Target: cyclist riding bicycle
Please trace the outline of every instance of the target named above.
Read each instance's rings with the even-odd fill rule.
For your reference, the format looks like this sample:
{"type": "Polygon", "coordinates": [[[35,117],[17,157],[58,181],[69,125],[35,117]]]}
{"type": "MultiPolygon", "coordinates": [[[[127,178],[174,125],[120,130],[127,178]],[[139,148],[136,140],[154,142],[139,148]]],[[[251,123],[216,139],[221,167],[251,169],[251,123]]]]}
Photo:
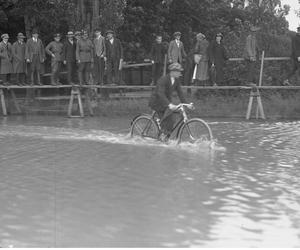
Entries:
{"type": "MultiPolygon", "coordinates": [[[[154,110],[158,115],[161,122],[160,124],[161,128],[160,140],[165,141],[170,137],[173,127],[176,121],[176,115],[177,117],[176,111],[178,107],[172,103],[172,95],[174,91],[176,91],[181,103],[186,103],[180,83],[179,78],[182,74],[183,68],[179,63],[173,63],[168,66],[169,74],[161,77],[157,82],[156,88],[154,90],[151,96],[149,103],[150,108],[154,110]]],[[[193,108],[193,104],[190,104],[189,108],[193,108]]]]}

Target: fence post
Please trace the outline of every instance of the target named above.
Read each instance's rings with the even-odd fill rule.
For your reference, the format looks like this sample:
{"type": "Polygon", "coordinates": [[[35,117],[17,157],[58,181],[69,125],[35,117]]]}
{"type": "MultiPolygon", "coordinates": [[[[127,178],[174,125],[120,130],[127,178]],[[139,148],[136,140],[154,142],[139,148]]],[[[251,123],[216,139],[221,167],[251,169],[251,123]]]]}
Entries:
{"type": "Polygon", "coordinates": [[[0,94],[2,109],[3,115],[6,116],[7,114],[6,104],[4,94],[3,89],[0,89],[0,94]]]}

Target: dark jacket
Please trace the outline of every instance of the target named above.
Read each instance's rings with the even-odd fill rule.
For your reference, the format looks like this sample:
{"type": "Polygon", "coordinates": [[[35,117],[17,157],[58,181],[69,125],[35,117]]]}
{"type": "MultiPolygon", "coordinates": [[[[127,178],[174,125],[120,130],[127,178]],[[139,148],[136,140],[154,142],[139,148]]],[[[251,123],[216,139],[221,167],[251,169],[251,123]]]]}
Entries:
{"type": "Polygon", "coordinates": [[[297,59],[300,55],[300,35],[296,34],[292,39],[292,57],[294,60],[298,60],[297,59]]]}
{"type": "Polygon", "coordinates": [[[222,42],[219,44],[215,41],[211,43],[208,50],[209,52],[209,61],[214,64],[220,66],[218,65],[223,66],[225,61],[229,59],[228,58],[226,50],[222,42]]]}
{"type": "Polygon", "coordinates": [[[108,40],[106,40],[105,45],[106,50],[106,54],[107,60],[120,61],[118,60],[123,59],[123,48],[121,43],[119,39],[115,38],[114,37],[113,44],[108,40]]]}
{"type": "Polygon", "coordinates": [[[65,41],[63,49],[63,61],[71,62],[75,62],[76,60],[76,41],[74,40],[72,45],[69,41],[68,39],[67,41],[65,41]]]}
{"type": "Polygon", "coordinates": [[[180,81],[176,80],[172,86],[171,79],[171,78],[169,74],[166,75],[161,77],[158,81],[156,87],[153,92],[150,99],[149,104],[149,105],[153,110],[158,111],[164,111],[172,101],[172,95],[174,91],[176,91],[181,102],[184,103],[186,102],[182,91],[180,81]]]}
{"type": "Polygon", "coordinates": [[[26,61],[28,58],[32,63],[33,55],[36,51],[38,55],[41,63],[44,62],[45,58],[45,51],[44,46],[41,40],[39,38],[36,43],[33,40],[33,38],[31,38],[27,41],[25,49],[25,57],[26,61]]]}
{"type": "Polygon", "coordinates": [[[164,63],[165,53],[166,55],[167,51],[164,45],[161,43],[154,42],[152,45],[151,52],[150,51],[151,59],[156,63],[164,63]]]}

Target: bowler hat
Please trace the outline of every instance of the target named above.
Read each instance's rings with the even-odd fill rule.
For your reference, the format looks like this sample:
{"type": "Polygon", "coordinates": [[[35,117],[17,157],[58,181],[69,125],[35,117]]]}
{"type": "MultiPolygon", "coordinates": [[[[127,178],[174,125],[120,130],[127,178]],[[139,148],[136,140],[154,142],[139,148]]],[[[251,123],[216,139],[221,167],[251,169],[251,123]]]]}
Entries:
{"type": "Polygon", "coordinates": [[[223,38],[223,34],[219,32],[219,33],[216,34],[216,37],[220,37],[223,38]]]}
{"type": "Polygon", "coordinates": [[[81,36],[81,32],[80,31],[76,31],[75,34],[75,36],[81,36]]]}
{"type": "Polygon", "coordinates": [[[175,71],[179,72],[183,71],[183,69],[181,65],[182,64],[177,63],[173,63],[168,66],[169,71],[175,71]]]}
{"type": "Polygon", "coordinates": [[[106,34],[114,34],[114,31],[112,30],[108,30],[107,29],[106,34]]]}
{"type": "Polygon", "coordinates": [[[73,37],[74,35],[75,34],[71,31],[68,31],[67,34],[68,37],[73,37]]]}
{"type": "Polygon", "coordinates": [[[26,37],[22,34],[24,33],[19,32],[21,33],[18,33],[17,37],[20,38],[24,38],[26,37]]]}
{"type": "Polygon", "coordinates": [[[1,35],[1,38],[4,39],[6,38],[7,40],[9,37],[10,36],[6,33],[5,33],[1,35]]]}
{"type": "Polygon", "coordinates": [[[178,32],[174,32],[173,36],[176,37],[177,36],[181,36],[181,32],[177,31],[178,32]]]}

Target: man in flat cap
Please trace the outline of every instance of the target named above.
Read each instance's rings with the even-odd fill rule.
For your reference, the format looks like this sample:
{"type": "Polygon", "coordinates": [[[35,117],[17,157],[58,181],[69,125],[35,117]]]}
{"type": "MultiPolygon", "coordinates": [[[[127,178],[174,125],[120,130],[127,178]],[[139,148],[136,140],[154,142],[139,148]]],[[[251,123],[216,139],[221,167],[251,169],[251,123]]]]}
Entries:
{"type": "Polygon", "coordinates": [[[25,45],[24,41],[25,35],[24,37],[23,33],[18,33],[17,37],[17,41],[13,43],[12,47],[13,67],[13,71],[16,77],[17,84],[21,86],[24,85],[26,85],[25,80],[26,65],[25,56],[25,45]]]}
{"type": "Polygon", "coordinates": [[[104,71],[106,58],[106,54],[105,39],[101,34],[101,33],[100,29],[96,29],[95,32],[95,37],[93,42],[94,44],[94,67],[95,79],[94,77],[95,84],[102,85],[103,85],[104,75],[104,71]]]}
{"type": "Polygon", "coordinates": [[[106,54],[107,62],[107,83],[110,84],[120,84],[121,82],[120,72],[122,68],[123,58],[123,48],[120,40],[114,37],[114,33],[112,30],[108,30],[106,33],[107,38],[106,43],[106,54]]]}
{"type": "Polygon", "coordinates": [[[9,85],[11,72],[12,73],[13,73],[12,62],[11,64],[12,58],[12,54],[11,49],[12,51],[11,45],[8,41],[9,39],[9,35],[7,34],[2,34],[1,37],[2,41],[0,43],[0,74],[4,85],[9,85]]]}
{"type": "Polygon", "coordinates": [[[182,65],[183,61],[183,60],[186,56],[186,54],[183,43],[180,41],[181,35],[182,34],[178,31],[176,32],[174,32],[173,37],[174,35],[174,40],[171,41],[169,45],[168,52],[168,60],[170,64],[173,63],[178,63],[182,65]]]}
{"type": "Polygon", "coordinates": [[[90,83],[89,82],[91,71],[91,65],[94,61],[94,55],[93,57],[94,51],[94,47],[92,42],[88,37],[88,32],[84,31],[81,39],[77,42],[76,53],[76,58],[79,65],[78,73],[79,77],[79,84],[81,85],[90,83]]]}
{"type": "Polygon", "coordinates": [[[298,78],[300,75],[300,36],[300,26],[299,28],[298,26],[296,35],[292,37],[291,55],[293,66],[292,70],[289,74],[287,78],[284,82],[283,85],[291,85],[290,80],[293,76],[297,75],[298,78]]]}
{"type": "Polygon", "coordinates": [[[25,51],[25,58],[27,62],[28,63],[29,63],[31,85],[34,85],[34,74],[36,71],[37,79],[37,83],[38,85],[42,85],[41,80],[42,64],[44,63],[45,59],[45,51],[44,46],[39,36],[37,29],[33,29],[32,34],[32,38],[29,39],[26,44],[25,51]]]}
{"type": "Polygon", "coordinates": [[[255,74],[255,68],[258,57],[259,49],[257,41],[257,33],[260,29],[260,28],[255,26],[251,26],[250,29],[250,34],[247,36],[246,41],[244,52],[244,57],[246,62],[246,66],[248,70],[248,74],[247,79],[248,83],[256,83],[257,78],[255,74]]]}
{"type": "Polygon", "coordinates": [[[59,75],[62,64],[63,58],[63,43],[59,40],[61,40],[61,36],[59,33],[55,33],[57,34],[54,34],[54,41],[50,42],[46,47],[45,49],[47,54],[51,56],[51,68],[52,72],[51,77],[51,85],[60,85],[59,79],[59,75]]]}
{"type": "Polygon", "coordinates": [[[76,69],[76,41],[74,41],[74,33],[71,31],[70,30],[67,34],[67,39],[64,44],[63,51],[63,62],[66,66],[67,70],[67,76],[68,84],[73,85],[75,81],[76,69]]]}

